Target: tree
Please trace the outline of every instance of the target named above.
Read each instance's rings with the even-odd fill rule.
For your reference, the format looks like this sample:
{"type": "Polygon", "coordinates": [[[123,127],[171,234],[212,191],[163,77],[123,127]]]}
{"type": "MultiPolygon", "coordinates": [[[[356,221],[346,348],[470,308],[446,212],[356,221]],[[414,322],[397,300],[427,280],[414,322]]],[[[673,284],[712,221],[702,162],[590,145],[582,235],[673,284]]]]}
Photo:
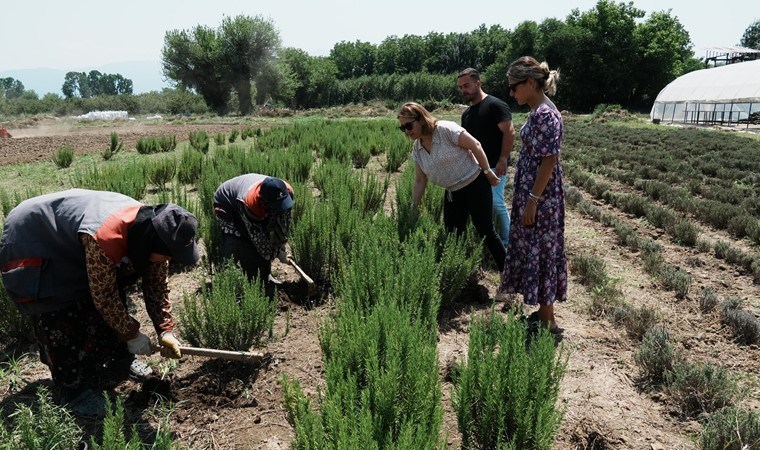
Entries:
{"type": "Polygon", "coordinates": [[[635,36],[640,54],[638,59],[639,63],[629,68],[635,75],[636,82],[634,88],[632,102],[639,104],[651,104],[661,89],[691,68],[690,60],[695,59],[689,34],[680,22],[668,12],[653,12],[648,19],[637,27],[635,36]]]}
{"type": "Polygon", "coordinates": [[[238,93],[240,114],[250,114],[252,107],[252,83],[271,61],[280,45],[279,34],[272,22],[259,16],[252,17],[240,15],[233,18],[226,17],[218,29],[198,25],[193,30],[174,30],[166,33],[162,55],[163,74],[181,88],[190,88],[201,94],[208,106],[218,114],[225,115],[229,110],[229,102],[233,88],[238,93]]]}
{"type": "Polygon", "coordinates": [[[567,18],[567,25],[580,28],[578,36],[583,39],[579,43],[582,47],[577,50],[584,57],[566,68],[573,76],[573,81],[576,92],[572,99],[572,104],[581,109],[590,110],[600,103],[614,103],[625,104],[629,102],[633,92],[632,88],[635,84],[634,68],[640,63],[638,47],[639,43],[636,38],[636,23],[644,16],[644,12],[634,7],[632,3],[617,3],[607,0],[599,0],[593,9],[584,13],[575,8],[567,18]]]}
{"type": "Polygon", "coordinates": [[[82,72],[68,72],[65,77],[61,90],[65,98],[69,99],[78,96],[82,98],[89,98],[104,95],[115,95],[126,94],[130,95],[133,93],[131,80],[125,78],[120,74],[104,74],[95,70],[93,70],[88,73],[82,72]]]}
{"type": "Polygon", "coordinates": [[[760,50],[760,19],[752,23],[745,31],[740,41],[740,45],[744,47],[760,50]]]}
{"type": "Polygon", "coordinates": [[[221,55],[226,76],[230,77],[238,94],[240,115],[247,115],[251,113],[252,106],[251,99],[251,83],[272,60],[281,43],[279,33],[272,22],[260,16],[253,17],[240,15],[233,18],[226,17],[223,21],[219,33],[221,44],[221,55]]]}
{"type": "Polygon", "coordinates": [[[5,78],[0,78],[0,98],[10,99],[19,98],[24,94],[25,88],[22,82],[11,77],[7,77],[5,78]]]}
{"type": "Polygon", "coordinates": [[[330,53],[331,58],[335,64],[338,70],[338,77],[341,79],[355,78],[356,77],[373,74],[375,68],[376,48],[372,43],[357,41],[353,42],[343,41],[336,43],[330,53]]]}
{"type": "Polygon", "coordinates": [[[224,59],[221,41],[214,29],[199,25],[189,31],[181,30],[175,30],[167,32],[162,50],[162,67],[164,75],[181,89],[192,89],[199,93],[211,110],[220,115],[226,115],[229,108],[229,101],[233,85],[232,80],[225,76],[224,59]]]}

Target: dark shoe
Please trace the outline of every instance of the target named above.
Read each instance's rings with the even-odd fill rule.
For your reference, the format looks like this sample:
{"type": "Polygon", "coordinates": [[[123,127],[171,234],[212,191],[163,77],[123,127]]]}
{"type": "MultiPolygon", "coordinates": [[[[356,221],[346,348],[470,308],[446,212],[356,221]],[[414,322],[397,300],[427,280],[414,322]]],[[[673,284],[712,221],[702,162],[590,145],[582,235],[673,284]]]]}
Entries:
{"type": "Polygon", "coordinates": [[[106,414],[106,404],[103,395],[97,395],[92,389],[88,388],[71,397],[73,398],[64,400],[64,406],[74,414],[82,418],[99,420],[104,418],[106,414]]]}

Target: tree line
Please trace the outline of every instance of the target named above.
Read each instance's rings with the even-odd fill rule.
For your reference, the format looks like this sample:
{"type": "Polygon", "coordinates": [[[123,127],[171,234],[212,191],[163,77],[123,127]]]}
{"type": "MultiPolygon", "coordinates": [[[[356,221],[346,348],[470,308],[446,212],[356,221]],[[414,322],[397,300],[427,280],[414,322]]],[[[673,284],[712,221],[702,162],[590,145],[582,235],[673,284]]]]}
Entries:
{"type": "MultiPolygon", "coordinates": [[[[243,115],[251,114],[254,104],[270,103],[301,109],[382,100],[401,102],[407,100],[461,102],[456,86],[456,74],[465,67],[480,69],[485,91],[508,101],[506,71],[511,62],[523,55],[531,55],[560,70],[562,79],[555,103],[561,108],[579,112],[591,111],[598,104],[618,104],[630,109],[648,109],[662,88],[677,77],[706,66],[694,54],[689,33],[669,10],[649,14],[629,3],[600,0],[588,11],[574,9],[564,20],[549,18],[541,22],[523,21],[511,31],[499,25],[481,26],[468,33],[449,33],[431,32],[425,35],[389,36],[378,44],[359,41],[342,41],[334,45],[329,56],[313,56],[298,48],[282,48],[279,32],[272,21],[261,16],[225,17],[219,27],[199,26],[185,30],[171,30],[166,33],[162,50],[162,73],[179,91],[200,97],[208,109],[220,115],[236,111],[243,115]]],[[[91,73],[68,72],[61,90],[67,101],[132,94],[132,82],[118,74],[91,73]]],[[[0,113],[3,99],[36,100],[36,94],[25,90],[19,80],[0,78],[0,113]]],[[[746,29],[739,45],[760,48],[760,19],[746,29]]]]}

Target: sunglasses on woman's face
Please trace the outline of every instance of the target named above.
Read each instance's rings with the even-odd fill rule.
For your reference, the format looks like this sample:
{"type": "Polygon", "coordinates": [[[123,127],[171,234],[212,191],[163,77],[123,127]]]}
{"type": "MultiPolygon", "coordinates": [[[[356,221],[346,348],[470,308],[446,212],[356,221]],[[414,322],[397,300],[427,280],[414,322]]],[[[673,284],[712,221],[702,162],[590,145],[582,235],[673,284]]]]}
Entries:
{"type": "Polygon", "coordinates": [[[518,86],[528,81],[528,79],[524,79],[526,80],[523,80],[513,84],[509,84],[509,91],[514,93],[517,87],[518,86]]]}
{"type": "Polygon", "coordinates": [[[399,127],[400,131],[404,132],[409,131],[411,131],[413,127],[413,123],[418,119],[415,119],[411,121],[404,124],[401,124],[399,127]]]}

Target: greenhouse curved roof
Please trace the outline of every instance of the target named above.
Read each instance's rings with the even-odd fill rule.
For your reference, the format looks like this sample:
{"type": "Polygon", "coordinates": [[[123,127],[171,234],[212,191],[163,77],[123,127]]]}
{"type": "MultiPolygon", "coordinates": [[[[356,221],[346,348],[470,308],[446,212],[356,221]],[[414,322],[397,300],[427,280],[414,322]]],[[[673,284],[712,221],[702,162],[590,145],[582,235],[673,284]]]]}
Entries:
{"type": "Polygon", "coordinates": [[[760,60],[733,64],[690,72],[674,80],[661,90],[654,103],[683,103],[687,102],[712,103],[753,103],[760,102],[760,60]]]}

